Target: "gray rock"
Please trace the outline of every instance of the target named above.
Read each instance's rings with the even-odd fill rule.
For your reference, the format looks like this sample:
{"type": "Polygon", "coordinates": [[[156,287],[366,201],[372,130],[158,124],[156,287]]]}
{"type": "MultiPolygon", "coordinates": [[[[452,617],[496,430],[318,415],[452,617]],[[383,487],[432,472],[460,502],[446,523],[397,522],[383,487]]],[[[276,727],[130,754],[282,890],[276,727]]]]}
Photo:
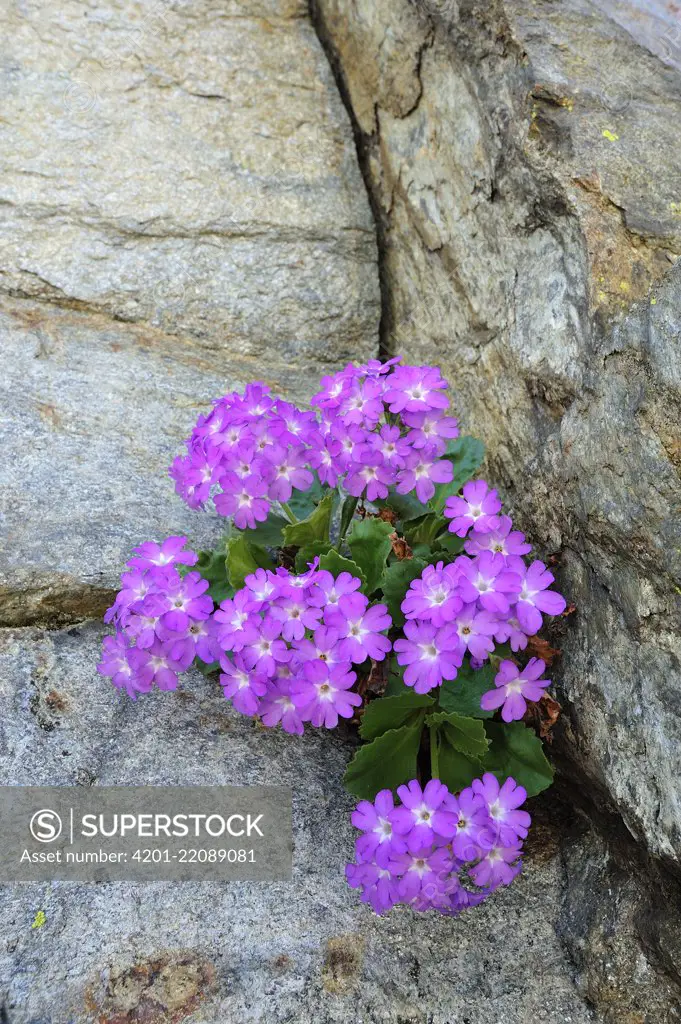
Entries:
{"type": "MultiPolygon", "coordinates": [[[[519,523],[544,556],[556,555],[561,589],[578,610],[554,634],[565,654],[555,673],[564,714],[556,745],[566,771],[599,809],[609,807],[649,851],[681,875],[681,559],[679,322],[681,315],[681,268],[673,268],[681,248],[678,199],[681,167],[675,127],[681,96],[681,76],[673,60],[660,60],[651,39],[660,5],[649,5],[646,19],[629,3],[600,5],[583,0],[527,3],[522,0],[389,2],[315,0],[316,21],[357,124],[359,151],[377,215],[384,303],[384,348],[413,360],[434,361],[449,372],[455,407],[466,429],[486,440],[489,472],[519,523]]],[[[592,971],[614,971],[618,997],[606,1010],[614,1014],[649,1005],[651,1015],[621,1019],[658,1021],[656,984],[672,1020],[677,1006],[655,980],[628,1006],[629,966],[646,942],[631,935],[627,957],[593,958],[592,971]]],[[[678,983],[681,941],[663,961],[678,983]]],[[[605,1013],[605,978],[589,989],[605,1013]]],[[[654,913],[670,921],[670,904],[658,896],[654,913]]],[[[602,898],[589,892],[599,916],[602,898]]]]}
{"type": "Polygon", "coordinates": [[[346,114],[302,0],[202,3],[115,4],[102,11],[76,4],[9,5],[0,16],[8,46],[0,68],[0,85],[7,104],[0,127],[0,290],[27,301],[1,300],[0,331],[5,356],[1,405],[6,452],[0,476],[0,514],[6,541],[0,561],[0,623],[66,622],[103,611],[131,547],[145,537],[187,532],[198,545],[215,539],[220,529],[217,518],[188,512],[174,495],[165,471],[200,411],[229,388],[262,378],[304,403],[322,372],[375,352],[379,312],[375,232],[346,114]]]}
{"type": "Polygon", "coordinates": [[[1,418],[5,455],[0,473],[0,519],[5,537],[0,562],[0,623],[69,622],[90,615],[102,615],[133,546],[148,538],[159,539],[172,534],[187,534],[197,546],[211,546],[225,527],[217,514],[189,510],[175,493],[166,470],[201,412],[208,411],[212,399],[258,378],[302,402],[308,401],[322,368],[311,362],[302,373],[291,374],[291,367],[271,358],[266,366],[206,350],[188,336],[174,337],[156,328],[120,324],[105,316],[64,309],[33,301],[0,299],[0,335],[4,359],[1,418]]]}
{"type": "Polygon", "coordinates": [[[410,359],[434,360],[450,371],[455,407],[466,428],[486,440],[489,469],[525,530],[545,553],[560,553],[562,590],[579,607],[574,626],[568,629],[560,680],[575,727],[572,754],[654,853],[681,861],[679,670],[679,598],[681,537],[678,433],[679,391],[678,362],[681,275],[666,257],[679,249],[679,218],[668,200],[680,178],[678,148],[661,127],[671,106],[681,100],[681,79],[588,3],[493,4],[485,15],[477,3],[404,5],[359,3],[351,19],[345,0],[319,0],[318,17],[364,137],[367,172],[381,217],[382,265],[391,331],[387,343],[410,359]],[[615,66],[630,77],[631,97],[614,122],[605,115],[604,83],[615,66]],[[403,75],[398,97],[382,102],[398,67],[403,75]],[[606,123],[621,133],[619,142],[605,139],[606,123]],[[630,309],[634,293],[648,298],[630,309]],[[402,80],[411,67],[412,91],[402,80]]]}
{"type": "Polygon", "coordinates": [[[4,710],[0,727],[0,782],[18,784],[278,784],[292,786],[294,805],[294,877],[291,883],[28,884],[2,887],[0,902],[3,938],[0,954],[1,999],[10,1024],[85,1024],[89,1022],[189,1021],[327,1024],[353,1021],[416,1024],[566,1022],[585,1024],[595,1019],[572,983],[571,969],[554,930],[561,900],[562,878],[557,834],[553,828],[537,829],[524,876],[480,910],[454,921],[401,909],[377,919],[346,886],[342,868],[352,852],[351,802],[340,781],[351,748],[337,732],[309,731],[302,739],[259,727],[231,710],[216,683],[191,673],[182,691],[130,702],[94,673],[102,629],[86,625],[57,633],[29,629],[0,631],[0,693],[4,710]],[[41,909],[46,921],[38,930],[30,927],[41,909]]]}
{"type": "Polygon", "coordinates": [[[268,359],[274,349],[281,358],[336,360],[373,352],[377,305],[375,234],[346,116],[302,0],[211,2],[117,0],[102,9],[73,2],[5,4],[0,18],[7,43],[0,68],[0,83],[5,102],[0,138],[1,162],[0,289],[74,308],[84,308],[198,338],[213,349],[268,359]]]}

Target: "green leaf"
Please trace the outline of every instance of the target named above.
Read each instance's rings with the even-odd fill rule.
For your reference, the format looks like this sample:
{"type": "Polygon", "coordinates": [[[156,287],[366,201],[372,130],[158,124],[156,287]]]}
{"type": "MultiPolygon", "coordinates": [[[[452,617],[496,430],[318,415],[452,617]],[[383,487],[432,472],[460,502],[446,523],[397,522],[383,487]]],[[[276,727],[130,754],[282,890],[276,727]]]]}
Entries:
{"type": "Polygon", "coordinates": [[[330,572],[335,578],[343,572],[347,572],[356,578],[360,579],[362,583],[362,589],[364,590],[366,581],[361,569],[355,562],[338,554],[333,548],[321,557],[319,567],[330,572]]]}
{"type": "Polygon", "coordinates": [[[344,781],[347,790],[353,795],[361,799],[373,799],[380,790],[385,788],[392,789],[415,778],[417,770],[417,758],[422,732],[420,723],[387,731],[370,743],[360,747],[345,772],[344,781]]]}
{"type": "Polygon", "coordinates": [[[287,504],[298,520],[306,520],[313,512],[322,499],[328,492],[328,487],[321,484],[315,472],[312,486],[308,490],[302,491],[294,489],[290,498],[287,504]]]}
{"type": "Polygon", "coordinates": [[[393,621],[393,626],[400,626],[404,624],[405,618],[400,607],[412,581],[419,577],[426,566],[425,562],[417,558],[411,558],[395,562],[385,568],[380,584],[380,588],[393,621]]]}
{"type": "Polygon", "coordinates": [[[316,556],[321,556],[328,552],[331,546],[329,541],[316,541],[307,545],[299,550],[296,555],[295,562],[295,569],[297,573],[305,573],[308,569],[308,563],[312,562],[316,556]]]}
{"type": "Polygon", "coordinates": [[[478,758],[462,753],[454,748],[446,735],[438,733],[439,745],[439,779],[446,784],[451,793],[456,793],[470,785],[473,779],[481,777],[485,770],[483,764],[478,758]]]}
{"type": "Polygon", "coordinates": [[[446,736],[447,740],[454,749],[464,754],[479,758],[483,757],[487,752],[489,745],[483,722],[477,719],[443,711],[438,711],[427,715],[426,725],[437,727],[438,731],[446,736]]]}
{"type": "Polygon", "coordinates": [[[436,538],[441,531],[446,528],[447,522],[441,515],[429,514],[411,523],[405,531],[405,536],[411,546],[422,544],[432,547],[436,538]]]}
{"type": "Polygon", "coordinates": [[[208,593],[216,604],[220,604],[225,599],[233,596],[234,590],[228,578],[226,559],[226,545],[224,541],[214,551],[200,551],[198,562],[194,568],[199,574],[210,583],[208,593]]]}
{"type": "Polygon", "coordinates": [[[359,499],[349,494],[344,501],[341,512],[339,534],[340,538],[345,538],[353,518],[359,499]]]}
{"type": "Polygon", "coordinates": [[[387,499],[378,499],[373,503],[379,508],[389,507],[403,524],[424,515],[429,510],[412,494],[401,495],[391,488],[387,499]]]}
{"type": "Polygon", "coordinates": [[[226,562],[229,581],[234,589],[241,589],[244,585],[244,580],[246,576],[253,573],[259,568],[273,568],[274,564],[266,549],[258,545],[250,544],[243,533],[230,539],[227,546],[227,555],[226,562]]]}
{"type": "Polygon", "coordinates": [[[365,595],[370,596],[379,584],[384,570],[386,561],[392,546],[389,537],[395,531],[391,525],[381,520],[374,518],[354,521],[348,540],[353,560],[359,565],[366,581],[365,595]]]}
{"type": "Polygon", "coordinates": [[[490,748],[483,761],[485,770],[491,771],[501,782],[510,776],[527,790],[528,796],[534,796],[552,784],[553,778],[553,769],[544,754],[542,743],[535,733],[521,722],[503,723],[490,721],[485,723],[485,728],[490,744],[490,748]]]}
{"type": "Polygon", "coordinates": [[[284,541],[287,546],[303,547],[315,541],[328,541],[333,503],[336,491],[328,491],[311,514],[301,522],[287,525],[284,530],[284,541]]]}
{"type": "Polygon", "coordinates": [[[277,548],[283,546],[283,530],[288,524],[288,520],[276,514],[271,512],[265,522],[258,523],[255,529],[249,529],[241,531],[246,537],[249,542],[263,546],[277,548]]]}
{"type": "Polygon", "coordinates": [[[435,544],[436,550],[443,551],[450,555],[459,555],[464,549],[464,538],[461,538],[451,533],[446,533],[437,537],[435,544]]]}
{"type": "Polygon", "coordinates": [[[219,672],[221,668],[219,661],[217,661],[207,664],[197,657],[194,662],[194,667],[203,675],[207,677],[219,672]]]}
{"type": "Polygon", "coordinates": [[[472,478],[482,463],[484,458],[485,451],[483,443],[475,437],[463,436],[449,443],[447,453],[444,457],[452,462],[454,474],[451,482],[436,486],[435,494],[430,503],[431,508],[437,512],[441,512],[447,498],[458,493],[462,486],[472,478]]]}
{"type": "Polygon", "coordinates": [[[404,671],[406,666],[400,666],[397,662],[396,657],[390,656],[388,681],[384,696],[386,697],[407,694],[414,691],[411,687],[407,687],[403,680],[404,671]]]}
{"type": "Polygon", "coordinates": [[[415,725],[422,720],[427,709],[434,706],[434,700],[427,695],[417,694],[413,690],[398,696],[382,697],[372,701],[367,705],[362,716],[359,732],[363,739],[372,740],[386,732],[407,725],[415,725]]]}
{"type": "Polygon", "coordinates": [[[458,670],[456,679],[444,681],[440,689],[439,698],[439,704],[444,710],[481,719],[491,718],[495,712],[481,709],[480,700],[482,694],[495,688],[494,681],[497,670],[489,662],[485,662],[482,668],[475,670],[471,668],[469,660],[465,659],[463,664],[458,670]]]}

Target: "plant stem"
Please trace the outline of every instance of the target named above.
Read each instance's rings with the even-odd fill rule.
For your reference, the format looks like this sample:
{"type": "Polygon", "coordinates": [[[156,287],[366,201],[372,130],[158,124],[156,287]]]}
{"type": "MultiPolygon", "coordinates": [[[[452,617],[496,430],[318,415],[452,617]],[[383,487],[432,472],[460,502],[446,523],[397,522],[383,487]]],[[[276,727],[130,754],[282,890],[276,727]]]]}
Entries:
{"type": "Polygon", "coordinates": [[[299,521],[294,514],[287,503],[283,502],[279,502],[282,508],[290,523],[295,524],[299,521]]]}
{"type": "Polygon", "coordinates": [[[431,775],[432,778],[439,779],[439,757],[438,736],[437,727],[432,725],[429,727],[430,741],[431,775]]]}
{"type": "Polygon", "coordinates": [[[360,498],[352,498],[349,496],[343,508],[343,513],[338,540],[335,546],[335,550],[340,553],[345,537],[352,522],[355,511],[360,498]]]}

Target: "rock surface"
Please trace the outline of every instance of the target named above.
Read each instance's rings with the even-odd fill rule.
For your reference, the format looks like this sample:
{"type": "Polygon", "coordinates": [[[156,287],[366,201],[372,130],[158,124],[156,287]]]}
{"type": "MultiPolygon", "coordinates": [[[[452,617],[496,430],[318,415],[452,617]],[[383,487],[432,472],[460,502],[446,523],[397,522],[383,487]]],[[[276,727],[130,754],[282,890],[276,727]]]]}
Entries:
{"type": "Polygon", "coordinates": [[[0,1018],[12,1024],[154,1024],[158,1021],[437,1024],[587,1024],[679,1024],[681,985],[678,890],[647,851],[676,867],[681,860],[679,673],[681,317],[681,164],[675,133],[680,92],[677,25],[664,5],[504,0],[314,0],[314,29],[304,0],[119,1],[107,7],[27,1],[1,14],[8,43],[0,68],[5,103],[0,128],[0,324],[5,370],[0,419],[6,454],[0,482],[2,526],[0,629],[0,782],[23,783],[283,783],[295,790],[296,867],[291,885],[22,885],[1,891],[0,1018]],[[218,520],[189,512],[174,495],[164,470],[200,411],[216,395],[256,377],[302,401],[320,370],[377,354],[380,314],[383,351],[440,363],[451,375],[460,417],[488,443],[489,468],[532,540],[559,557],[562,588],[579,608],[564,636],[559,683],[567,710],[556,753],[566,768],[566,794],[610,809],[607,843],[586,822],[538,821],[524,878],[476,913],[455,922],[399,911],[380,921],[361,906],[341,876],[353,840],[340,778],[351,747],[339,736],[309,734],[301,741],[255,727],[230,711],[214,684],[192,675],[186,693],[156,695],[133,706],[94,673],[102,631],[94,623],[58,628],[101,613],[131,546],[147,537],[185,531],[199,544],[216,536],[218,520]],[[357,136],[341,101],[319,39],[331,57],[357,136]],[[645,842],[634,854],[619,823],[645,842]]]}
{"type": "Polygon", "coordinates": [[[673,199],[681,182],[681,162],[668,112],[681,100],[681,76],[648,53],[590,3],[496,3],[485,9],[474,3],[420,5],[319,0],[319,22],[333,52],[363,140],[365,170],[381,220],[383,281],[389,310],[386,343],[409,358],[444,362],[454,383],[454,403],[467,429],[486,439],[491,473],[515,507],[518,520],[546,552],[560,555],[562,589],[578,607],[575,625],[568,630],[561,674],[573,727],[572,752],[593,782],[606,791],[632,831],[644,837],[653,853],[681,862],[681,825],[679,696],[681,544],[679,317],[681,310],[681,272],[671,269],[681,246],[681,222],[673,199]]]}
{"type": "Polygon", "coordinates": [[[1,128],[3,225],[0,231],[0,287],[9,291],[194,336],[213,349],[268,358],[274,351],[288,359],[340,359],[372,351],[376,305],[374,232],[347,121],[323,53],[306,16],[305,0],[158,1],[116,0],[102,8],[77,2],[29,3],[3,5],[2,32],[7,41],[0,80],[5,100],[1,128]]]}
{"type": "Polygon", "coordinates": [[[247,884],[170,883],[85,885],[62,883],[4,886],[0,894],[3,935],[0,962],[5,1019],[12,1024],[130,1024],[134,1022],[209,1021],[218,1024],[323,1024],[357,1022],[396,1024],[524,1024],[528,1022],[587,1024],[595,1019],[574,986],[569,965],[555,931],[562,891],[562,867],[555,829],[537,829],[525,876],[479,911],[456,921],[401,910],[377,919],[346,886],[342,869],[352,850],[351,802],[340,782],[351,749],[337,733],[310,732],[300,740],[277,730],[263,730],[230,709],[217,684],[191,673],[183,691],[132,703],[94,673],[102,630],[93,624],[56,632],[0,630],[0,696],[4,710],[0,731],[0,782],[19,784],[279,784],[292,786],[294,797],[294,878],[291,883],[247,884]],[[31,929],[39,909],[47,919],[41,928],[31,929]]]}
{"type": "Polygon", "coordinates": [[[5,357],[0,418],[7,452],[0,475],[0,520],[6,540],[0,560],[0,624],[65,621],[102,611],[131,546],[146,537],[187,531],[197,542],[216,535],[217,522],[182,509],[166,475],[166,467],[209,400],[250,379],[262,379],[305,401],[321,366],[375,354],[379,312],[375,232],[346,113],[302,0],[139,4],[131,0],[101,8],[74,3],[4,5],[0,23],[7,45],[0,67],[0,87],[5,100],[0,130],[0,291],[24,301],[1,300],[0,337],[5,357]]]}
{"type": "Polygon", "coordinates": [[[191,511],[176,496],[166,469],[201,412],[210,408],[210,400],[255,378],[304,402],[314,382],[315,366],[291,379],[290,368],[272,359],[266,364],[209,352],[188,335],[177,337],[148,326],[122,324],[103,315],[57,308],[36,301],[0,298],[0,342],[5,357],[0,425],[8,456],[0,469],[0,519],[5,541],[0,559],[0,623],[63,622],[103,611],[133,546],[146,539],[186,533],[197,546],[210,546],[223,529],[216,514],[191,511]]]}
{"type": "MultiPolygon", "coordinates": [[[[419,3],[365,0],[314,0],[315,17],[357,128],[358,146],[378,225],[384,312],[382,327],[384,352],[443,364],[453,382],[454,402],[466,429],[486,440],[489,472],[542,554],[556,556],[562,590],[578,608],[560,640],[565,653],[557,675],[565,712],[558,746],[568,770],[599,807],[609,806],[651,853],[681,874],[681,479],[681,374],[681,267],[673,268],[681,248],[681,159],[676,138],[681,76],[673,51],[674,28],[660,38],[662,4],[642,5],[512,0],[423,0],[419,3]]],[[[677,1020],[681,941],[664,961],[677,987],[677,1000],[666,999],[666,1016],[653,1012],[630,1020],[677,1020]]],[[[627,1013],[629,966],[615,957],[619,994],[607,1012],[627,1013]]],[[[638,1005],[654,1007],[655,981],[638,1005]]],[[[657,913],[671,914],[660,899],[657,913]]]]}

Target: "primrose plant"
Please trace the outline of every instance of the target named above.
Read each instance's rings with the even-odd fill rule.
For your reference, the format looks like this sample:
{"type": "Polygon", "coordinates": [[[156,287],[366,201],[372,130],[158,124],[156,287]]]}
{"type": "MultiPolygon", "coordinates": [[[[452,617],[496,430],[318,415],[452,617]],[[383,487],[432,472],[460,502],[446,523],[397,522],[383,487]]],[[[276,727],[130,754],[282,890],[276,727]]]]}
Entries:
{"type": "Polygon", "coordinates": [[[199,421],[169,472],[181,497],[194,509],[213,507],[229,521],[226,536],[216,550],[196,554],[181,536],[140,545],[129,560],[117,598],[105,617],[116,629],[105,641],[98,670],[132,698],[156,688],[173,691],[192,664],[218,676],[224,693],[238,712],[295,735],[307,726],[331,729],[343,718],[358,724],[361,741],[344,777],[347,788],[359,801],[351,821],[361,831],[346,879],[379,914],[399,903],[452,915],[477,904],[518,874],[530,817],[521,805],[552,782],[552,772],[534,727],[548,698],[545,662],[535,655],[552,648],[537,637],[545,615],[562,615],[566,601],[550,588],[554,577],[541,561],[528,559],[531,547],[504,512],[497,492],[475,476],[484,456],[481,442],[459,435],[457,420],[448,413],[447,384],[436,367],[403,366],[396,359],[348,368],[323,380],[309,411],[274,397],[262,383],[222,397],[199,421]]]}

